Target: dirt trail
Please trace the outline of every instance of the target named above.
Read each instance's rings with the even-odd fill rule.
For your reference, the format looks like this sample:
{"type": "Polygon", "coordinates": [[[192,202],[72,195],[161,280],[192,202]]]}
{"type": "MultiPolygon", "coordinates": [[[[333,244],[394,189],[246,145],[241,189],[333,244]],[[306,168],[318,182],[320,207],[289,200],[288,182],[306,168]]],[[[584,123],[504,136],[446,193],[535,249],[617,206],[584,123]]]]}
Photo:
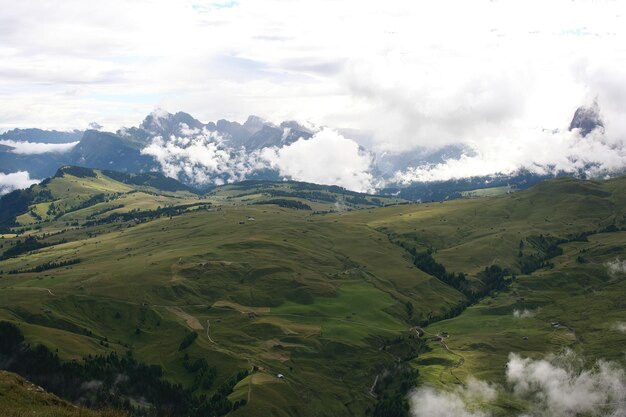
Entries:
{"type": "Polygon", "coordinates": [[[460,358],[458,363],[457,363],[455,367],[459,367],[463,365],[465,361],[465,358],[461,355],[451,350],[442,338],[440,342],[445,349],[451,354],[456,356],[460,358]]]}
{"type": "MultiPolygon", "coordinates": [[[[440,343],[445,350],[449,353],[455,356],[459,357],[459,360],[454,366],[450,367],[449,371],[452,376],[460,383],[462,382],[454,372],[454,369],[456,369],[460,367],[464,364],[465,360],[465,358],[461,355],[451,350],[445,342],[443,337],[442,336],[438,336],[439,340],[440,343]]],[[[442,380],[441,375],[440,376],[440,380],[442,380]]],[[[442,372],[443,374],[443,369],[442,372]]]]}
{"type": "Polygon", "coordinates": [[[268,307],[254,307],[244,306],[230,301],[220,300],[213,303],[212,307],[217,308],[226,308],[230,309],[235,310],[243,314],[247,314],[251,313],[258,314],[268,314],[272,310],[268,307]]]}
{"type": "MultiPolygon", "coordinates": [[[[465,358],[460,354],[456,352],[449,348],[445,341],[444,337],[440,334],[433,334],[418,326],[411,328],[419,337],[419,331],[422,331],[424,335],[428,335],[432,336],[434,340],[439,341],[442,347],[449,353],[459,358],[455,365],[450,368],[450,373],[457,381],[461,382],[459,378],[454,374],[453,370],[458,368],[462,366],[465,362],[465,358]]],[[[440,380],[442,379],[440,374],[440,380]]],[[[442,374],[444,372],[442,369],[442,374]]]]}

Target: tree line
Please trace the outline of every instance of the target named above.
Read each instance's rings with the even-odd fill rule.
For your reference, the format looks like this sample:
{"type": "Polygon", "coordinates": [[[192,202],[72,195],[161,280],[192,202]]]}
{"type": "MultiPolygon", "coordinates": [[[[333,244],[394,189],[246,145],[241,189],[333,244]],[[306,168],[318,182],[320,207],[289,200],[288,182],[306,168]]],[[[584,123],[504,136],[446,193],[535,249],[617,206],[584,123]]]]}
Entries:
{"type": "Polygon", "coordinates": [[[82,261],[78,258],[72,259],[64,261],[54,262],[47,262],[32,268],[19,270],[17,269],[9,271],[8,274],[29,273],[36,272],[34,273],[42,272],[48,270],[77,264],[82,261]]]}

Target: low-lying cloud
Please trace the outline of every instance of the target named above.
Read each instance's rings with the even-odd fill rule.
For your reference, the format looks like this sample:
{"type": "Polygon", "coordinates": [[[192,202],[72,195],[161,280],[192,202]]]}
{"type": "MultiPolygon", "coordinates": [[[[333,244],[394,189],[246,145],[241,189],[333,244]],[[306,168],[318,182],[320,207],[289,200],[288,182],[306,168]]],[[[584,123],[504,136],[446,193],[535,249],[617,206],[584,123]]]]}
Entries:
{"type": "Polygon", "coordinates": [[[530,409],[517,417],[574,417],[580,415],[586,415],[600,417],[620,417],[626,415],[626,376],[623,369],[611,362],[597,361],[591,368],[584,368],[584,362],[572,352],[537,360],[522,357],[516,354],[510,354],[506,370],[507,385],[503,387],[493,385],[471,378],[461,387],[449,392],[440,391],[429,387],[419,388],[409,395],[412,417],[491,417],[492,413],[486,410],[486,403],[492,404],[500,394],[511,395],[529,405],[530,409]]]}
{"type": "Polygon", "coordinates": [[[465,384],[451,392],[440,391],[427,387],[419,389],[410,394],[409,400],[413,417],[488,417],[488,414],[480,410],[481,405],[496,400],[498,393],[498,387],[494,385],[469,377],[465,384]]]}
{"type": "Polygon", "coordinates": [[[20,171],[8,174],[0,173],[0,195],[2,195],[12,191],[16,189],[20,189],[27,188],[32,185],[40,182],[40,180],[35,179],[31,179],[29,173],[26,171],[20,171]]]}
{"type": "Polygon", "coordinates": [[[9,152],[17,154],[27,155],[31,155],[49,153],[64,153],[69,151],[75,147],[79,143],[78,141],[74,142],[57,144],[53,143],[46,143],[22,141],[6,140],[0,140],[0,145],[4,145],[12,148],[9,152]]]}
{"type": "Polygon", "coordinates": [[[330,185],[338,185],[354,191],[366,192],[374,190],[374,179],[371,172],[373,159],[372,155],[361,149],[357,143],[330,129],[323,129],[307,140],[302,138],[288,146],[265,149],[261,155],[271,166],[279,171],[281,176],[295,180],[330,185]]]}
{"type": "Polygon", "coordinates": [[[469,145],[473,152],[471,155],[464,154],[459,159],[450,159],[442,163],[419,166],[395,173],[394,181],[406,184],[417,181],[442,181],[462,178],[495,175],[511,175],[523,170],[542,175],[553,175],[559,173],[568,173],[583,174],[593,177],[622,172],[626,166],[626,144],[622,136],[610,136],[601,129],[597,129],[587,136],[583,137],[578,130],[561,130],[549,131],[541,129],[513,132],[506,136],[474,141],[469,145]]]}

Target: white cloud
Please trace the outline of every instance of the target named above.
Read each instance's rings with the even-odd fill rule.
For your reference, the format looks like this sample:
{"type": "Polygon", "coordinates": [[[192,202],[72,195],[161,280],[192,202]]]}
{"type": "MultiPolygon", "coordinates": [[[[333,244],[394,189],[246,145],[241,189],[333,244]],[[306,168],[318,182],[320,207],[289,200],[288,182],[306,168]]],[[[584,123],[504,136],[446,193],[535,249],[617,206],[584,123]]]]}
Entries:
{"type": "Polygon", "coordinates": [[[77,145],[79,141],[68,143],[57,144],[22,141],[6,140],[0,140],[0,144],[14,148],[10,150],[11,153],[29,155],[48,153],[64,153],[69,151],[77,145]]]}
{"type": "Polygon", "coordinates": [[[265,148],[249,153],[242,149],[232,149],[219,133],[189,129],[182,126],[183,137],[172,136],[166,139],[159,136],[152,139],[151,143],[142,150],[142,154],[151,155],[159,163],[164,174],[174,178],[187,179],[196,184],[201,185],[212,183],[218,185],[228,182],[242,181],[257,171],[269,169],[276,170],[280,176],[286,179],[331,185],[338,185],[354,191],[370,191],[374,189],[374,179],[372,173],[372,156],[361,149],[357,143],[329,129],[323,129],[317,132],[309,139],[302,138],[287,146],[265,148]]]}
{"type": "Polygon", "coordinates": [[[360,149],[357,143],[330,129],[323,129],[307,140],[300,139],[290,145],[279,148],[270,148],[262,151],[261,156],[270,162],[271,166],[277,168],[282,176],[290,179],[321,184],[338,185],[354,191],[371,191],[374,187],[374,180],[371,173],[372,163],[372,155],[360,149]]]}
{"type": "Polygon", "coordinates": [[[488,414],[479,410],[470,410],[462,397],[458,393],[441,391],[430,388],[421,388],[410,394],[409,399],[412,417],[487,417],[488,414]]]}
{"type": "Polygon", "coordinates": [[[492,174],[513,174],[522,168],[541,175],[563,172],[575,173],[584,172],[592,177],[607,173],[621,172],[626,166],[626,136],[608,136],[597,130],[583,138],[578,131],[549,131],[538,129],[533,131],[526,132],[527,136],[518,131],[515,136],[499,137],[484,141],[470,142],[475,154],[470,156],[464,155],[458,159],[451,159],[439,164],[415,167],[395,174],[395,179],[400,182],[445,180],[476,176],[484,176],[492,174]]]}
{"type": "Polygon", "coordinates": [[[432,388],[426,387],[420,388],[409,394],[409,400],[413,417],[487,417],[488,414],[480,410],[480,406],[485,403],[492,402],[496,399],[498,394],[497,387],[469,376],[465,384],[456,388],[453,392],[438,391],[432,388]]]}
{"type": "Polygon", "coordinates": [[[26,188],[41,181],[36,179],[31,179],[28,172],[24,171],[20,171],[8,174],[0,173],[0,196],[16,189],[21,189],[26,188]]]}

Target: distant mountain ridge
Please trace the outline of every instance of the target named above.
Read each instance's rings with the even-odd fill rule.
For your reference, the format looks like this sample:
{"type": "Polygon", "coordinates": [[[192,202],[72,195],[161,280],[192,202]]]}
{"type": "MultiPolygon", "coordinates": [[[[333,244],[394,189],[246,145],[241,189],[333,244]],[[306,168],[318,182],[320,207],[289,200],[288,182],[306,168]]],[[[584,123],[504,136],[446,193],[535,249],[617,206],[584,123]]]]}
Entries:
{"type": "Polygon", "coordinates": [[[235,121],[230,121],[223,119],[218,120],[217,123],[211,122],[205,124],[184,111],[173,114],[160,110],[158,110],[145,117],[138,129],[117,131],[119,135],[125,133],[141,138],[160,136],[166,139],[172,136],[188,136],[191,132],[205,129],[209,132],[216,132],[223,136],[231,147],[235,148],[244,147],[248,152],[266,147],[290,144],[301,138],[308,139],[313,136],[313,132],[294,121],[286,121],[277,126],[257,116],[252,115],[242,124],[235,121]]]}

